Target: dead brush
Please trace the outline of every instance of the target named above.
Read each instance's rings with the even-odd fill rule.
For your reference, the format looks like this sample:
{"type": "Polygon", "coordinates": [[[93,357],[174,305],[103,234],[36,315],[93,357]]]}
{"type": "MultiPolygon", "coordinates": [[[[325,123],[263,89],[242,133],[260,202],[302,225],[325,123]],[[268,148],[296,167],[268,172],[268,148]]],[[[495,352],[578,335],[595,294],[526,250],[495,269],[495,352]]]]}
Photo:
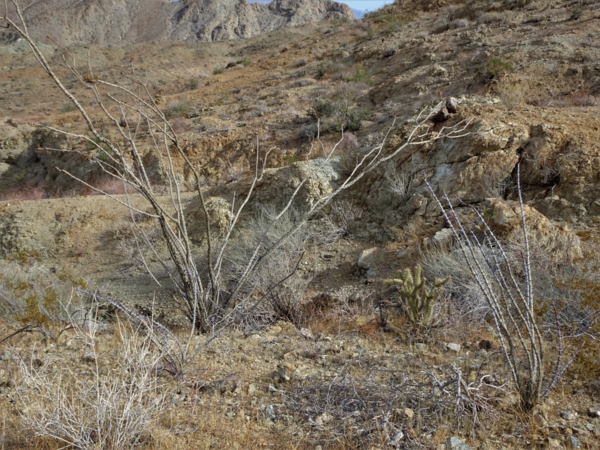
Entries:
{"type": "Polygon", "coordinates": [[[0,193],[0,202],[14,201],[18,201],[39,200],[46,198],[46,194],[44,190],[39,187],[27,186],[22,186],[24,187],[9,189],[3,189],[0,193]]]}
{"type": "Polygon", "coordinates": [[[467,381],[460,368],[452,365],[413,373],[403,370],[391,370],[372,366],[360,376],[351,376],[348,372],[334,373],[327,377],[309,378],[299,381],[288,391],[280,393],[287,408],[293,414],[303,417],[313,428],[312,441],[325,446],[333,445],[337,442],[347,442],[350,448],[368,448],[374,445],[423,445],[427,443],[423,436],[435,434],[441,425],[447,426],[448,420],[461,431],[472,432],[485,426],[486,422],[497,417],[498,409],[505,392],[504,387],[491,384],[489,375],[483,375],[474,381],[467,381]]]}
{"type": "MultiPolygon", "coordinates": [[[[508,246],[499,239],[490,227],[483,214],[473,207],[471,209],[479,221],[479,229],[472,229],[462,221],[449,197],[443,193],[444,205],[427,180],[424,181],[432,197],[450,226],[455,239],[459,246],[464,263],[472,274],[489,309],[502,351],[512,379],[513,384],[519,396],[521,409],[530,412],[548,395],[573,361],[580,349],[575,349],[569,359],[565,360],[564,346],[559,345],[559,350],[551,364],[553,368],[549,374],[546,370],[548,359],[547,343],[543,337],[542,330],[543,317],[539,312],[539,307],[545,303],[537,296],[533,285],[539,281],[532,269],[532,247],[525,216],[525,207],[523,202],[520,180],[520,162],[516,167],[516,189],[518,197],[521,238],[521,245],[518,258],[511,257],[508,246]],[[449,216],[454,216],[456,220],[451,220],[449,216]]],[[[559,342],[563,341],[559,328],[559,342]]],[[[460,198],[454,202],[461,203],[460,198]]]]}
{"type": "Polygon", "coordinates": [[[87,343],[90,357],[94,362],[91,370],[82,375],[67,367],[54,369],[48,364],[35,364],[34,351],[31,358],[20,358],[17,386],[17,400],[22,411],[22,426],[36,437],[58,444],[83,450],[95,450],[99,449],[116,450],[135,448],[152,442],[152,430],[167,407],[167,389],[162,386],[157,376],[156,367],[161,355],[155,352],[147,339],[122,328],[118,332],[117,356],[114,360],[116,366],[106,374],[100,367],[94,327],[76,330],[87,343]]]}

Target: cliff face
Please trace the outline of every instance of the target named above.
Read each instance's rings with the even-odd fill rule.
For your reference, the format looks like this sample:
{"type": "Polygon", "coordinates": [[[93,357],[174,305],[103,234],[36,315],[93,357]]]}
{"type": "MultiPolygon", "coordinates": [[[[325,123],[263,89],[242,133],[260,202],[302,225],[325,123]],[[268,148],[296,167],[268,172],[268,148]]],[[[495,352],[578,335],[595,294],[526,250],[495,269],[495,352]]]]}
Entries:
{"type": "Polygon", "coordinates": [[[344,17],[353,18],[352,10],[346,5],[327,0],[273,0],[271,4],[250,4],[245,0],[191,0],[176,2],[164,0],[39,0],[24,8],[23,14],[35,37],[39,40],[47,42],[51,39],[63,45],[96,43],[100,45],[122,43],[150,42],[159,40],[214,41],[247,38],[282,27],[301,25],[312,22],[344,17]]]}

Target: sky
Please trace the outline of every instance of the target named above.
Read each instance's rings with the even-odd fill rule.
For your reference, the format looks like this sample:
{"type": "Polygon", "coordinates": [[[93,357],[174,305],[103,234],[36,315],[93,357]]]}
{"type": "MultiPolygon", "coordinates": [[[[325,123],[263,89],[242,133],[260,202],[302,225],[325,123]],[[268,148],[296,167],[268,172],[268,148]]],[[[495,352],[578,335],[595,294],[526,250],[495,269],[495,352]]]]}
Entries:
{"type": "MultiPolygon", "coordinates": [[[[390,4],[393,3],[393,0],[336,0],[336,1],[347,4],[349,6],[354,9],[364,11],[373,11],[380,8],[386,4],[390,4]]],[[[250,3],[258,2],[259,3],[270,3],[270,0],[249,0],[250,3]]]]}

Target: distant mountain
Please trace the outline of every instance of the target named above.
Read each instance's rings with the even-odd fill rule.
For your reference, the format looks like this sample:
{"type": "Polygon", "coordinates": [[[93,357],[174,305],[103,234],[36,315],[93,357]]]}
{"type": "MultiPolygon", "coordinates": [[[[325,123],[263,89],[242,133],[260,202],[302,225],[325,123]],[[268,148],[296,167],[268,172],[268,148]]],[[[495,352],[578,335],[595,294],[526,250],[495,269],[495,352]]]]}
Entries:
{"type": "Polygon", "coordinates": [[[270,4],[249,3],[245,0],[182,0],[175,2],[168,0],[34,0],[22,11],[34,37],[42,41],[49,41],[48,36],[61,45],[97,43],[102,44],[149,42],[161,40],[198,41],[216,41],[247,38],[279,28],[344,17],[354,18],[351,8],[346,5],[329,0],[273,0],[270,4]]]}
{"type": "Polygon", "coordinates": [[[355,18],[357,19],[361,19],[365,16],[366,12],[364,11],[359,10],[352,8],[351,9],[353,13],[355,18]]]}

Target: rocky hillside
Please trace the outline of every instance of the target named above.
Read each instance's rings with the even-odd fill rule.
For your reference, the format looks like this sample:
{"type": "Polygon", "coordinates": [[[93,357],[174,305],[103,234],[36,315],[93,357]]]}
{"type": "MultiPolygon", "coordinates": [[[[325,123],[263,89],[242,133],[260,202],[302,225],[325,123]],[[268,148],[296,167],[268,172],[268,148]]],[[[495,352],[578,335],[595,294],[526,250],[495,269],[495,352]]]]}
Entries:
{"type": "MultiPolygon", "coordinates": [[[[49,41],[49,37],[61,45],[84,44],[108,44],[149,42],[165,40],[200,41],[219,41],[252,37],[282,27],[303,25],[308,23],[344,17],[353,18],[352,10],[347,6],[330,0],[275,0],[269,4],[250,4],[245,0],[183,0],[175,3],[170,0],[96,0],[92,1],[68,0],[32,1],[24,7],[23,14],[35,37],[42,41],[49,41]]],[[[11,40],[6,35],[5,40],[11,40]]]]}
{"type": "MultiPolygon", "coordinates": [[[[22,41],[0,47],[0,221],[0,340],[0,385],[0,419],[7,430],[0,438],[7,448],[55,448],[54,441],[41,442],[25,418],[44,406],[22,383],[31,361],[40,374],[65,368],[83,381],[93,372],[124,374],[118,336],[101,331],[98,352],[91,354],[89,341],[71,330],[40,341],[40,317],[57,328],[63,318],[48,320],[55,292],[68,298],[74,287],[95,292],[106,329],[116,322],[110,298],[169,327],[190,344],[193,353],[182,372],[171,378],[161,361],[161,388],[171,399],[144,448],[198,449],[198,442],[216,448],[346,449],[595,449],[600,435],[600,232],[600,27],[600,7],[596,0],[495,1],[405,0],[355,21],[342,19],[281,28],[243,40],[238,16],[259,29],[269,23],[293,23],[307,11],[337,17],[346,10],[308,8],[317,2],[276,2],[263,6],[234,2],[148,0],[143,11],[169,11],[169,35],[181,40],[93,46],[87,71],[87,48],[69,47],[82,68],[82,79],[54,64],[60,76],[109,138],[121,143],[125,120],[108,121],[88,89],[98,85],[112,112],[120,112],[107,94],[123,95],[101,81],[121,83],[141,93],[139,80],[173,126],[191,166],[199,173],[209,222],[194,190],[195,176],[176,154],[172,160],[182,208],[198,267],[207,267],[206,223],[218,240],[254,179],[257,146],[267,165],[225,252],[223,285],[229,290],[241,272],[239,264],[257,239],[275,239],[280,231],[270,220],[298,189],[292,211],[280,221],[286,226],[348,178],[357,161],[380,147],[384,156],[403,146],[420,112],[442,108],[426,125],[433,135],[460,127],[459,136],[411,145],[367,175],[308,222],[252,279],[256,303],[231,305],[232,326],[216,336],[192,336],[170,287],[172,268],[159,262],[167,253],[159,224],[143,215],[151,206],[138,194],[123,195],[123,186],[101,171],[109,159],[105,150],[75,136],[86,131],[85,122],[37,65],[22,41]],[[498,237],[482,255],[498,256],[498,241],[505,247],[509,269],[517,284],[533,277],[532,294],[545,345],[547,374],[583,348],[540,406],[527,415],[521,409],[489,307],[467,266],[450,227],[459,216],[475,240],[486,233],[476,210],[498,237]],[[429,281],[450,277],[427,325],[411,323],[401,300],[401,288],[389,281],[419,263],[429,281]],[[456,213],[443,217],[424,180],[453,203],[456,213]],[[523,196],[529,252],[522,241],[516,171],[523,196]],[[291,265],[295,273],[271,296],[263,296],[291,265]],[[92,187],[134,204],[132,211],[92,187]],[[36,124],[59,127],[72,135],[60,135],[36,124]],[[531,254],[530,269],[523,269],[524,254],[531,254]],[[68,172],[88,183],[75,182],[68,172]]],[[[142,124],[133,128],[143,167],[161,200],[172,206],[164,171],[165,151],[154,147],[157,135],[142,124]]],[[[135,14],[113,16],[131,40],[165,39],[150,27],[140,27],[135,14]]],[[[65,2],[58,6],[81,11],[137,4],[133,1],[65,2]]],[[[28,13],[40,28],[49,3],[37,2],[28,13]]],[[[64,40],[81,39],[65,16],[64,40]]],[[[57,55],[51,46],[42,46],[47,55],[57,55]]]]}

